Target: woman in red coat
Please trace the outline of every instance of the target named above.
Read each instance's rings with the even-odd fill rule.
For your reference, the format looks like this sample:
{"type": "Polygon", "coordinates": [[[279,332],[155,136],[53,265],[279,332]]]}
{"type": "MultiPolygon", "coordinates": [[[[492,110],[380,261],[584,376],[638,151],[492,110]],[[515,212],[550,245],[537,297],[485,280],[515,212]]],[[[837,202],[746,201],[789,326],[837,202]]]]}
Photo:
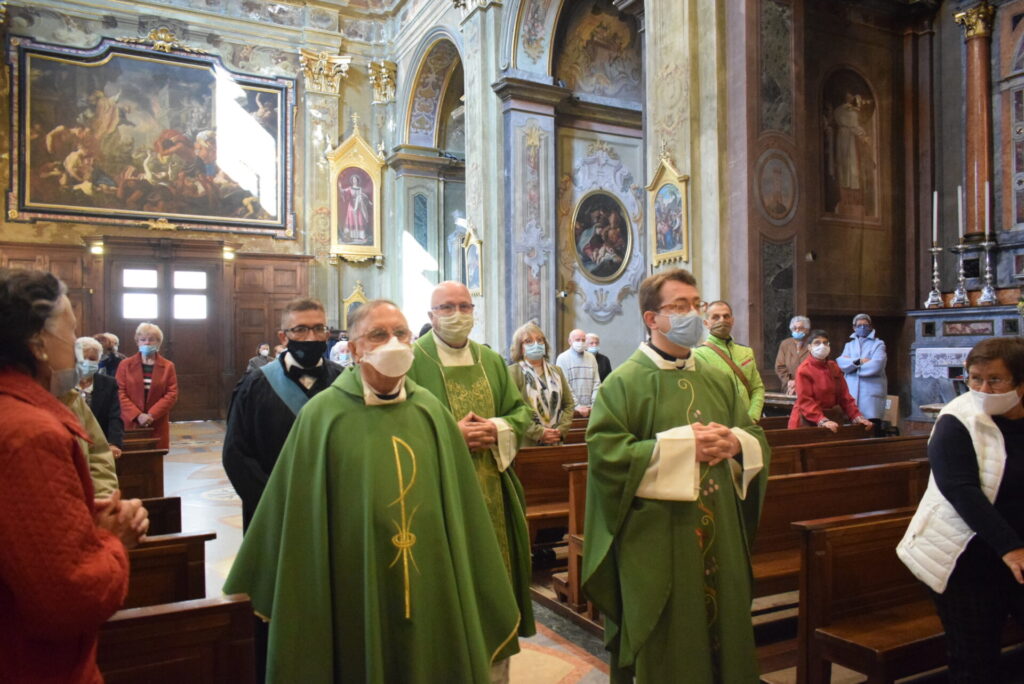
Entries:
{"type": "Polygon", "coordinates": [[[811,426],[826,427],[834,433],[839,429],[835,419],[844,414],[853,422],[863,424],[866,430],[872,430],[875,424],[862,416],[854,399],[850,394],[842,372],[837,363],[828,359],[830,352],[829,336],[822,330],[813,330],[809,336],[810,355],[798,366],[795,379],[796,399],[788,424],[789,429],[811,426]]]}
{"type": "Polygon", "coordinates": [[[179,397],[174,363],[160,356],[159,349],[164,338],[159,326],[149,323],[141,323],[136,330],[135,339],[139,352],[121,362],[116,374],[121,404],[121,414],[126,430],[152,427],[158,440],[157,447],[163,449],[169,449],[169,413],[179,397]]]}
{"type": "Polygon", "coordinates": [[[93,683],[102,681],[95,659],[98,629],[121,605],[127,593],[128,567],[126,547],[134,546],[149,526],[146,512],[138,500],[122,501],[118,492],[110,499],[95,502],[88,466],[77,439],[86,435],[76,416],[57,399],[76,385],[75,317],[62,283],[51,274],[38,271],[0,269],[0,416],[0,581],[0,680],[15,682],[54,682],[93,683]]]}

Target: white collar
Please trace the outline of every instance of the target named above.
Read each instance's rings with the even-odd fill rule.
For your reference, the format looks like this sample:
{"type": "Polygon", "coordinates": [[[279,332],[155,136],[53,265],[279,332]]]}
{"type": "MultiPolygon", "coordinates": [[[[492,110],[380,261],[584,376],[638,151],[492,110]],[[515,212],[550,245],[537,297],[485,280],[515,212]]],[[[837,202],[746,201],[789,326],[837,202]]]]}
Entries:
{"type": "Polygon", "coordinates": [[[405,401],[407,397],[405,385],[405,379],[403,376],[398,385],[388,394],[395,394],[395,390],[398,389],[398,396],[390,399],[382,399],[363,379],[363,391],[364,403],[369,406],[385,405],[399,403],[405,401]]]}
{"type": "Polygon", "coordinates": [[[439,356],[443,366],[449,367],[456,366],[469,366],[474,364],[470,341],[468,339],[465,345],[460,348],[453,347],[444,341],[435,331],[434,336],[439,356]]]}
{"type": "Polygon", "coordinates": [[[684,359],[678,359],[673,362],[664,358],[653,349],[645,342],[640,344],[640,350],[652,360],[658,369],[663,370],[685,370],[690,371],[695,370],[695,355],[692,349],[690,355],[684,359]]]}

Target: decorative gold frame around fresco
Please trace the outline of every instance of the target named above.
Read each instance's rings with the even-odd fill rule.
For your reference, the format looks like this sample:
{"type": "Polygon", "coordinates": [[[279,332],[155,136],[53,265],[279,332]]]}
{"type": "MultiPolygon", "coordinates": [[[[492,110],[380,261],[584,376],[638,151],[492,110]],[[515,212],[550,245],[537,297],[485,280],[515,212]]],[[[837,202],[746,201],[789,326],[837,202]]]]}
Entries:
{"type": "Polygon", "coordinates": [[[342,324],[341,329],[347,331],[350,315],[351,306],[356,303],[364,304],[369,301],[366,295],[362,281],[357,281],[356,286],[352,293],[347,297],[343,299],[341,321],[342,324]]]}
{"type": "Polygon", "coordinates": [[[482,296],[483,267],[482,241],[476,233],[475,225],[469,224],[468,229],[463,238],[462,246],[463,248],[463,262],[465,270],[465,275],[466,285],[471,295],[482,296]],[[472,248],[476,248],[478,253],[477,261],[478,275],[478,282],[476,287],[471,286],[469,282],[469,253],[472,248]]]}
{"type": "Polygon", "coordinates": [[[353,129],[351,134],[334,150],[327,154],[330,169],[331,254],[350,261],[359,262],[382,256],[382,221],[381,188],[384,178],[385,161],[362,136],[358,121],[358,115],[353,115],[353,129]],[[341,242],[339,235],[342,221],[338,201],[338,179],[342,173],[351,168],[358,168],[365,172],[373,182],[372,203],[372,223],[373,239],[370,245],[357,245],[341,242]]]}
{"type": "Polygon", "coordinates": [[[689,262],[689,227],[688,222],[689,204],[688,191],[689,175],[680,174],[674,166],[670,157],[666,154],[662,154],[659,165],[654,174],[652,181],[646,188],[648,192],[648,234],[650,238],[650,255],[652,267],[675,261],[689,262]],[[657,253],[657,231],[655,205],[656,198],[659,193],[667,184],[676,188],[681,198],[681,214],[680,221],[681,241],[682,248],[660,254],[657,253]]]}
{"type": "Polygon", "coordinates": [[[582,196],[577,202],[572,213],[569,228],[567,232],[570,238],[570,246],[576,264],[584,277],[594,282],[603,284],[613,282],[621,276],[633,256],[634,242],[633,220],[624,203],[612,191],[602,188],[591,191],[582,196]],[[615,202],[621,213],[624,222],[627,236],[627,242],[622,261],[617,270],[609,276],[595,276],[584,267],[581,261],[575,234],[576,219],[584,203],[590,198],[599,194],[605,195],[615,202]]]}

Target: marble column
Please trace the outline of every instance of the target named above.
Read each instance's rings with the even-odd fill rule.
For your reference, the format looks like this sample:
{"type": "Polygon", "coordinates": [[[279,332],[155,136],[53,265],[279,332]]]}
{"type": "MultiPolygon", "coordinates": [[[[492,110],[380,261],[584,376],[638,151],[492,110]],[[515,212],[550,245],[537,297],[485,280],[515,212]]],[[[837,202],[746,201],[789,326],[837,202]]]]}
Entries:
{"type": "Polygon", "coordinates": [[[985,217],[991,210],[991,190],[986,198],[986,183],[991,188],[993,176],[992,169],[991,52],[992,32],[995,8],[984,0],[981,4],[956,14],[955,21],[964,27],[966,48],[966,91],[965,208],[966,237],[970,241],[979,241],[985,239],[985,217]]]}

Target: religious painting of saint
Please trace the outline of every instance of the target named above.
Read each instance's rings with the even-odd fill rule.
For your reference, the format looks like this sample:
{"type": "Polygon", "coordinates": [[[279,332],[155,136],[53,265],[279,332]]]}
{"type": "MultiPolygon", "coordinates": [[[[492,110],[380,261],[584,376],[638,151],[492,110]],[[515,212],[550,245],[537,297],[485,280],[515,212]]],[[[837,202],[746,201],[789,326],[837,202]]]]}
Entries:
{"type": "Polygon", "coordinates": [[[11,119],[16,138],[13,218],[17,220],[58,219],[86,222],[134,224],[158,220],[195,229],[259,232],[279,231],[291,227],[291,182],[284,170],[291,167],[291,121],[294,81],[228,73],[217,58],[174,51],[167,53],[108,39],[88,51],[34,43],[20,38],[16,49],[9,52],[10,68],[17,81],[17,114],[11,119]]]}
{"type": "Polygon", "coordinates": [[[822,93],[822,106],[824,185],[824,211],[839,218],[855,220],[878,217],[878,167],[879,153],[877,100],[869,84],[861,75],[849,68],[835,70],[824,82],[822,93]]]}
{"type": "Polygon", "coordinates": [[[573,217],[573,237],[577,264],[585,276],[597,282],[609,282],[615,280],[622,272],[629,260],[632,246],[632,233],[628,219],[628,214],[620,200],[610,193],[603,191],[595,191],[588,194],[579,202],[573,217]]]}
{"type": "Polygon", "coordinates": [[[341,218],[338,239],[339,244],[368,245],[373,241],[373,181],[364,169],[351,167],[342,171],[337,177],[338,214],[341,218]]]}
{"type": "Polygon", "coordinates": [[[353,115],[352,133],[336,148],[327,155],[330,163],[331,254],[356,262],[382,256],[381,245],[381,187],[383,179],[384,162],[380,153],[373,149],[361,134],[357,115],[353,115]]]}
{"type": "Polygon", "coordinates": [[[650,251],[651,263],[656,266],[663,263],[679,260],[686,261],[688,257],[688,209],[687,202],[688,176],[680,174],[675,168],[668,154],[663,154],[652,180],[646,188],[648,192],[648,215],[652,217],[653,223],[648,223],[648,234],[652,236],[650,251]]]}
{"type": "Polygon", "coordinates": [[[795,213],[797,202],[797,187],[794,164],[785,153],[776,149],[769,149],[758,159],[755,190],[758,201],[758,206],[764,216],[774,225],[783,225],[789,222],[795,213]]]}

